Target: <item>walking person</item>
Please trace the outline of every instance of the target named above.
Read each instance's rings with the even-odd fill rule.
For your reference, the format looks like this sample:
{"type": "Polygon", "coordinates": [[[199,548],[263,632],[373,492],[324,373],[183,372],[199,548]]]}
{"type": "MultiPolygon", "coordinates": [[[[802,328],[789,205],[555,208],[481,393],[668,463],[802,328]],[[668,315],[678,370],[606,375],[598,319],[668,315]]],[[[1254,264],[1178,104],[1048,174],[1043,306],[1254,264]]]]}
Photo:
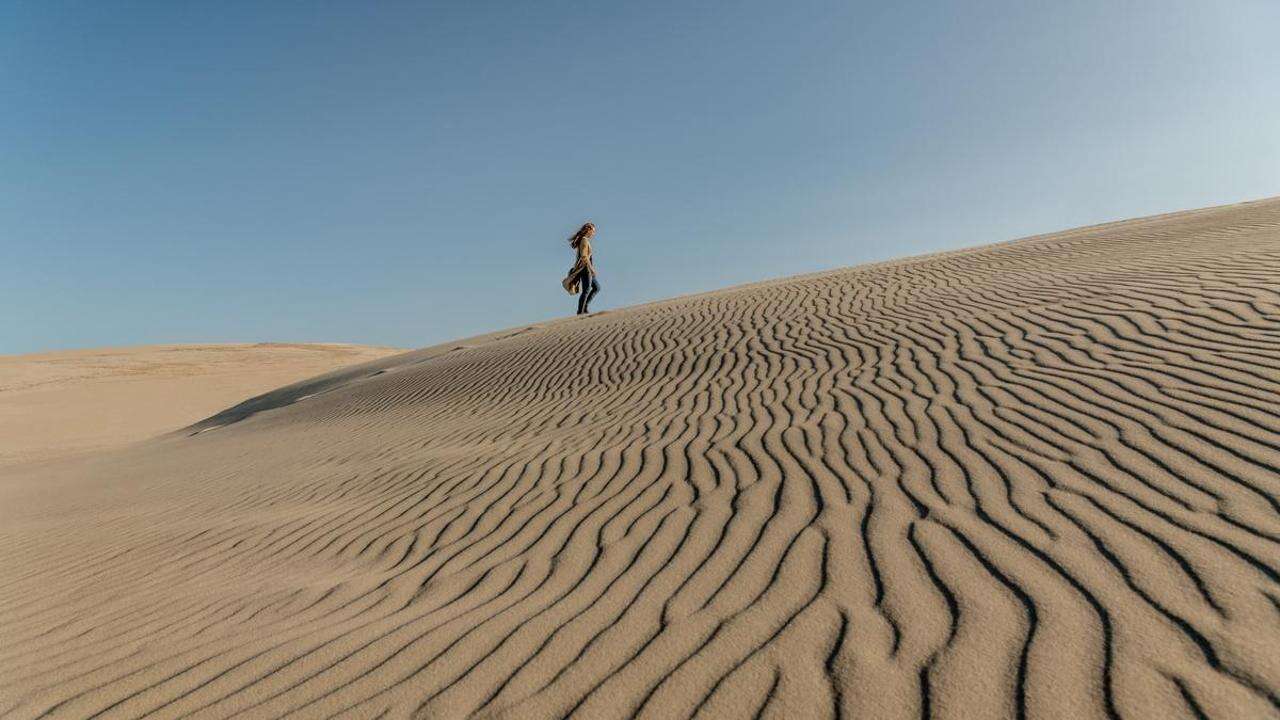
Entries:
{"type": "Polygon", "coordinates": [[[589,314],[589,304],[598,292],[600,288],[593,260],[591,242],[597,230],[593,223],[587,221],[569,240],[569,244],[576,252],[576,262],[562,282],[563,287],[571,294],[578,293],[577,315],[589,314]]]}

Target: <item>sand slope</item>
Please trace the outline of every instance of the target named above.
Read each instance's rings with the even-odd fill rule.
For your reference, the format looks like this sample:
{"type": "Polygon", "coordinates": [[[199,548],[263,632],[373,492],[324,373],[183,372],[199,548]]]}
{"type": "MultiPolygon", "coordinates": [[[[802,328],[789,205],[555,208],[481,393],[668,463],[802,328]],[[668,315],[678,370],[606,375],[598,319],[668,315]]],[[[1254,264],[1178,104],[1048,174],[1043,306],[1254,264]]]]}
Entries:
{"type": "Polygon", "coordinates": [[[1258,718],[1280,715],[1280,200],[1101,226],[972,250],[762,284],[519,330],[390,358],[272,393],[187,430],[134,448],[6,477],[0,484],[0,711],[6,717],[463,717],[1258,718]]]}
{"type": "Polygon", "coordinates": [[[394,349],[342,344],[258,344],[167,345],[64,351],[0,357],[0,466],[25,461],[44,460],[84,451],[117,446],[187,425],[238,401],[318,373],[400,352],[394,349]]]}

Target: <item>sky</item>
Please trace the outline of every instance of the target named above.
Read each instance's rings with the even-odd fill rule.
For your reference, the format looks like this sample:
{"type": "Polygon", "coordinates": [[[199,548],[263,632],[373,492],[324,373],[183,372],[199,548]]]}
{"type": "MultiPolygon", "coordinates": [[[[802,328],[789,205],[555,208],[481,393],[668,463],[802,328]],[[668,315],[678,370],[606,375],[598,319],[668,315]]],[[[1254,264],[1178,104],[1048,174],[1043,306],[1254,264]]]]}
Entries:
{"type": "Polygon", "coordinates": [[[1280,3],[1270,0],[905,1],[733,0],[712,3],[459,0],[415,3],[189,2],[6,2],[0,5],[0,353],[174,342],[349,342],[416,347],[573,313],[559,280],[574,260],[565,240],[585,219],[597,223],[596,257],[602,290],[592,309],[608,309],[758,280],[986,243],[1129,217],[1280,195],[1280,3]]]}

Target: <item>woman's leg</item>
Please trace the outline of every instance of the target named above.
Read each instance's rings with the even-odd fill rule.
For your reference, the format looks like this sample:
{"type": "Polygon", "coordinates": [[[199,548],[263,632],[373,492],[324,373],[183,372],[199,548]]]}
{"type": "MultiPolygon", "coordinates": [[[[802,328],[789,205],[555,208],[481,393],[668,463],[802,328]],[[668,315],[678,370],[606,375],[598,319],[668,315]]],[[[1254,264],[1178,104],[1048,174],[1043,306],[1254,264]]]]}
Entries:
{"type": "Polygon", "coordinates": [[[590,296],[592,282],[593,278],[587,273],[583,273],[579,279],[579,288],[580,292],[578,300],[577,314],[581,315],[586,314],[590,296]]]}
{"type": "Polygon", "coordinates": [[[584,315],[590,313],[589,307],[596,292],[600,292],[600,283],[596,282],[595,275],[586,275],[582,280],[582,295],[577,296],[577,314],[584,315]]]}

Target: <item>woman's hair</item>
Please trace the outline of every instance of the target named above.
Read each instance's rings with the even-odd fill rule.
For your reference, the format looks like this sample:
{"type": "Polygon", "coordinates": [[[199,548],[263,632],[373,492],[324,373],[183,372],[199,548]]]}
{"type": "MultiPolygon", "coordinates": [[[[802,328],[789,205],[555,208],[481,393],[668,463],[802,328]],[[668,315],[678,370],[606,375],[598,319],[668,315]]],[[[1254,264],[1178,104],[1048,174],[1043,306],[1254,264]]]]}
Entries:
{"type": "Polygon", "coordinates": [[[595,232],[595,225],[591,222],[585,222],[570,238],[569,243],[572,248],[577,248],[582,239],[592,237],[595,232]]]}

